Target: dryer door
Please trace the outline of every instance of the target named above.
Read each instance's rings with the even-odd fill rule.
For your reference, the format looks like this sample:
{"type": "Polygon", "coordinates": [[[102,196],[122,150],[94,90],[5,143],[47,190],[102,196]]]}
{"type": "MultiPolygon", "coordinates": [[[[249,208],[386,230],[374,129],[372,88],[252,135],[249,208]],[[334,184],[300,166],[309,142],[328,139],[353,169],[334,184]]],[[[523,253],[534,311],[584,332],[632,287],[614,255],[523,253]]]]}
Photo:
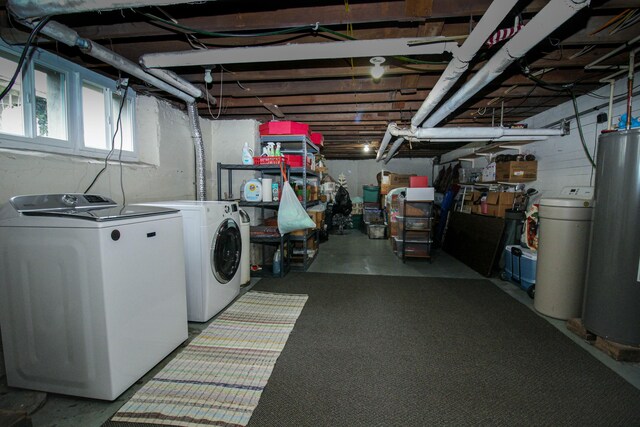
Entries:
{"type": "Polygon", "coordinates": [[[240,230],[237,223],[232,219],[225,219],[219,227],[211,242],[210,261],[212,272],[216,278],[221,283],[226,283],[232,280],[238,270],[240,262],[242,244],[240,230]]]}

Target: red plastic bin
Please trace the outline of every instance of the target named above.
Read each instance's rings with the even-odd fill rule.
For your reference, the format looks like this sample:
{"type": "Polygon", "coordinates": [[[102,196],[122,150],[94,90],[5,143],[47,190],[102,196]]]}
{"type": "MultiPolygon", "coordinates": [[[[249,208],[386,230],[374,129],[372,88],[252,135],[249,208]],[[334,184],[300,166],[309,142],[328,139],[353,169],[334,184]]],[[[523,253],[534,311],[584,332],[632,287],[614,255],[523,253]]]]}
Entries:
{"type": "Polygon", "coordinates": [[[324,138],[322,134],[317,132],[312,132],[310,136],[310,138],[313,143],[314,144],[318,146],[323,146],[323,144],[324,138]]]}
{"type": "Polygon", "coordinates": [[[261,135],[309,135],[309,125],[307,124],[291,121],[270,121],[260,125],[259,130],[261,135]]]}
{"type": "Polygon", "coordinates": [[[421,188],[428,187],[428,177],[426,176],[411,176],[410,179],[410,183],[409,187],[412,188],[421,188]]]}
{"type": "Polygon", "coordinates": [[[286,154],[284,155],[285,159],[285,163],[291,167],[303,167],[304,163],[303,162],[303,156],[301,155],[290,155],[286,154]]]}

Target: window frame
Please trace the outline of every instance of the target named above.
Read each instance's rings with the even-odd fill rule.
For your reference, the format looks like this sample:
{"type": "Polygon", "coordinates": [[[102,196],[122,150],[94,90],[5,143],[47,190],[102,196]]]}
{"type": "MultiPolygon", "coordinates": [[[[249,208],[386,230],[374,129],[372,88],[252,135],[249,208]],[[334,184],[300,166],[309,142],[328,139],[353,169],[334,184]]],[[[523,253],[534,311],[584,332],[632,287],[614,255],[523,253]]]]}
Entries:
{"type": "MultiPolygon", "coordinates": [[[[113,94],[118,92],[117,82],[44,50],[37,48],[33,50],[31,59],[21,72],[24,128],[25,136],[16,135],[0,132],[0,149],[6,148],[103,159],[109,153],[116,119],[112,114],[112,105],[113,94]],[[37,129],[35,93],[35,70],[36,66],[64,75],[66,98],[66,116],[67,140],[62,140],[45,136],[37,136],[37,129]],[[85,82],[102,90],[105,102],[105,134],[107,149],[98,149],[85,146],[84,141],[82,86],[85,82]]],[[[136,93],[129,87],[125,96],[127,103],[123,110],[128,112],[131,125],[131,135],[133,143],[133,151],[123,151],[121,155],[118,146],[118,137],[116,137],[115,146],[110,159],[131,162],[139,162],[139,149],[137,141],[135,125],[136,121],[136,93]]],[[[0,52],[18,61],[21,51],[21,47],[10,46],[0,41],[0,52]]]]}

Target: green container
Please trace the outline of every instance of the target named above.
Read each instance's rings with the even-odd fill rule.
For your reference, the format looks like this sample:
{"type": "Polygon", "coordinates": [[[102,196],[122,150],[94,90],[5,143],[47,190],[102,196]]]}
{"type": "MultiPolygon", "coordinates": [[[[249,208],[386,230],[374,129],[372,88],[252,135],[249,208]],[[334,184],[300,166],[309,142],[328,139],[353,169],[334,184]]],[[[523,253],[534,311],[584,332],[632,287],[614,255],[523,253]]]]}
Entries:
{"type": "Polygon", "coordinates": [[[359,215],[351,215],[352,225],[353,229],[355,229],[357,230],[362,228],[363,222],[363,215],[361,214],[357,214],[359,215]]]}
{"type": "Polygon", "coordinates": [[[368,203],[371,202],[377,202],[379,201],[379,197],[380,187],[376,186],[365,186],[367,185],[363,186],[363,200],[368,203]]]}

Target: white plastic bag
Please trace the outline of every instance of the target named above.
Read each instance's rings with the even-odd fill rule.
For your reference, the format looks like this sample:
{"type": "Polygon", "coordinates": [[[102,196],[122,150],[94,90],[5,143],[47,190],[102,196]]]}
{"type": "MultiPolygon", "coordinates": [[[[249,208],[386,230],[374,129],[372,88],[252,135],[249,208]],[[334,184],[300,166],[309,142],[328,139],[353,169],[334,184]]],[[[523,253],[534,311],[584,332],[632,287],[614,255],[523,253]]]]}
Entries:
{"type": "Polygon", "coordinates": [[[281,234],[283,234],[298,230],[315,227],[315,223],[309,216],[302,206],[289,182],[284,181],[278,213],[278,228],[281,234]]]}

